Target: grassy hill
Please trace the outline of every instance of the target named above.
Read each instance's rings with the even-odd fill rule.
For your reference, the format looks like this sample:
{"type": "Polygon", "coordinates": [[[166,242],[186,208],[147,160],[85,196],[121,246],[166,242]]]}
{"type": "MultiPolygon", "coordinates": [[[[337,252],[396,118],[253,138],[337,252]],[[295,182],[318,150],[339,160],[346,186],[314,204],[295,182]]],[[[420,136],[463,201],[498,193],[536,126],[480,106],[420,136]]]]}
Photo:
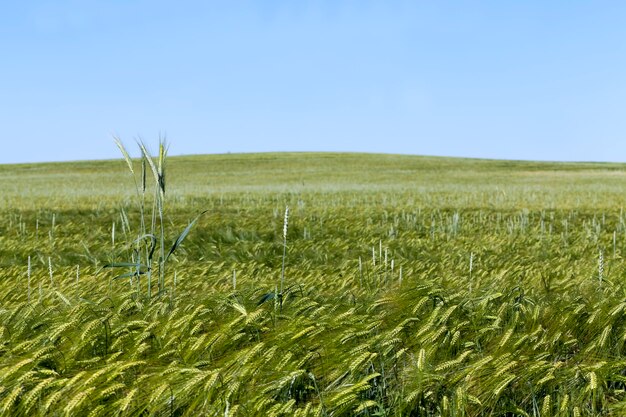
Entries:
{"type": "MultiPolygon", "coordinates": [[[[540,208],[557,207],[566,208],[571,206],[610,207],[621,203],[620,194],[626,172],[626,164],[604,163],[565,163],[487,160],[383,154],[295,153],[267,153],[263,154],[231,154],[170,157],[168,161],[168,192],[177,197],[193,197],[256,192],[286,193],[397,192],[411,191],[426,204],[436,206],[443,204],[442,197],[462,200],[448,204],[484,206],[540,208]],[[584,195],[592,200],[580,201],[584,195]]],[[[56,163],[0,165],[0,186],[3,191],[1,201],[6,208],[28,205],[29,199],[35,208],[59,206],[64,200],[83,204],[97,200],[101,204],[119,204],[120,199],[134,196],[134,187],[123,160],[56,163]]]]}
{"type": "MultiPolygon", "coordinates": [[[[270,153],[170,157],[166,162],[162,228],[158,213],[152,226],[155,183],[148,172],[147,194],[142,198],[124,160],[0,166],[0,413],[4,415],[273,415],[360,416],[621,415],[626,409],[626,312],[623,255],[626,249],[626,164],[555,163],[365,154],[303,153],[270,153]],[[159,262],[161,231],[166,255],[185,227],[205,210],[167,262],[159,262]],[[285,239],[284,213],[287,205],[291,210],[285,239]]],[[[141,162],[134,161],[135,178],[141,190],[141,162]]]]}

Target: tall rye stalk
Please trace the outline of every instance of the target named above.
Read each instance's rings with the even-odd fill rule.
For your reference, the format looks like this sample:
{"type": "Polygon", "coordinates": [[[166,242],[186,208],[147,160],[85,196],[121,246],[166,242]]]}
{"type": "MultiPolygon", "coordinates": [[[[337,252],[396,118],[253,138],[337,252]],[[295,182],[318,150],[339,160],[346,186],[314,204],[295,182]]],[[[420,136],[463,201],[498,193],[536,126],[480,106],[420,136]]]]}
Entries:
{"type": "Polygon", "coordinates": [[[281,276],[280,291],[281,297],[284,289],[285,271],[285,261],[286,257],[287,239],[288,224],[289,214],[289,208],[290,207],[286,206],[284,217],[283,234],[283,248],[282,267],[281,276]]]}
{"type": "MultiPolygon", "coordinates": [[[[165,260],[164,223],[163,219],[164,213],[165,183],[165,160],[167,152],[165,140],[159,140],[159,153],[158,160],[156,165],[143,142],[138,142],[142,155],[142,166],[147,162],[154,177],[155,187],[150,235],[155,238],[157,229],[157,215],[158,217],[159,242],[158,277],[158,289],[159,293],[165,290],[165,260]]],[[[149,275],[149,287],[148,291],[150,294],[151,288],[151,275],[149,275]]],[[[145,177],[145,167],[142,171],[142,176],[145,177]]],[[[142,187],[145,187],[145,178],[142,182],[142,187]]],[[[150,257],[150,262],[153,254],[151,250],[150,257]]]]}
{"type": "Polygon", "coordinates": [[[283,232],[283,240],[282,244],[283,248],[281,273],[280,280],[280,285],[276,284],[274,290],[263,295],[257,305],[260,305],[270,300],[274,300],[274,307],[275,311],[280,310],[281,312],[285,293],[285,288],[284,284],[285,280],[285,268],[287,244],[287,239],[289,215],[289,207],[286,206],[284,215],[283,232]]]}
{"type": "Polygon", "coordinates": [[[603,250],[599,250],[598,265],[598,271],[599,285],[601,289],[603,281],[604,275],[604,259],[603,250]]]}
{"type": "Polygon", "coordinates": [[[165,277],[167,260],[172,255],[188,234],[199,218],[204,212],[199,214],[174,241],[166,256],[165,249],[165,231],[164,212],[165,190],[165,165],[167,153],[167,146],[165,140],[159,140],[159,154],[155,161],[142,141],[137,141],[141,154],[141,170],[140,177],[141,183],[137,182],[133,161],[120,139],[114,136],[114,141],[121,152],[132,175],[139,201],[140,221],[140,234],[134,241],[130,262],[111,263],[104,266],[104,268],[118,267],[123,268],[131,268],[131,272],[120,275],[115,278],[131,278],[131,283],[136,280],[138,293],[141,291],[140,276],[145,274],[147,281],[147,296],[149,300],[152,295],[152,283],[154,264],[158,269],[158,296],[166,291],[165,277]],[[146,212],[145,208],[147,191],[147,175],[148,169],[152,172],[154,181],[154,192],[152,202],[152,209],[149,232],[146,225],[146,212]],[[158,259],[154,260],[154,254],[158,248],[158,259]]]}

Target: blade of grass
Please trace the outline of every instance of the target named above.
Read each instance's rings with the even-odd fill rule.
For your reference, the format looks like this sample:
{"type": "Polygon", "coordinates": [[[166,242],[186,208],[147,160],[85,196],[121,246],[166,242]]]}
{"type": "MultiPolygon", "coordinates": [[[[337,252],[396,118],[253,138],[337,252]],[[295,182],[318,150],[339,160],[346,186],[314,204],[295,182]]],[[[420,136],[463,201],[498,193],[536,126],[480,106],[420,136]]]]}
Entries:
{"type": "Polygon", "coordinates": [[[101,268],[103,269],[108,268],[129,267],[140,268],[142,267],[147,268],[149,267],[143,264],[128,262],[119,262],[117,263],[112,263],[106,264],[101,268]]]}
{"type": "Polygon", "coordinates": [[[141,151],[145,161],[149,163],[147,164],[149,165],[154,177],[155,181],[155,182],[159,183],[159,177],[157,168],[154,163],[151,156],[146,147],[142,141],[138,140],[137,143],[140,148],[141,151]]]}
{"type": "Polygon", "coordinates": [[[202,215],[206,213],[209,210],[205,210],[198,215],[194,220],[190,222],[187,226],[174,242],[166,257],[165,258],[165,262],[171,256],[183,241],[189,233],[193,227],[202,215]]]}
{"type": "Polygon", "coordinates": [[[117,146],[122,154],[132,174],[134,175],[134,170],[132,162],[132,160],[124,146],[119,137],[115,136],[114,137],[114,141],[117,146]]]}

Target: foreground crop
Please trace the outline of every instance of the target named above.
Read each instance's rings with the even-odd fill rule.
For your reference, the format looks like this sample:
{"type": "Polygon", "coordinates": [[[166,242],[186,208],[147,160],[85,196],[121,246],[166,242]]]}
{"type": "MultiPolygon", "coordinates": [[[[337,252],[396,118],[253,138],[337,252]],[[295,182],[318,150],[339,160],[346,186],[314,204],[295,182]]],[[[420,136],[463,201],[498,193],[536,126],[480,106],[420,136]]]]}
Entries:
{"type": "MultiPolygon", "coordinates": [[[[191,232],[169,270],[176,275],[176,288],[149,299],[126,280],[109,281],[115,275],[101,268],[103,263],[116,261],[128,251],[120,216],[112,199],[103,206],[77,210],[71,205],[39,210],[17,207],[6,209],[0,226],[2,249],[0,290],[0,409],[4,415],[228,415],[247,416],[284,415],[359,416],[620,415],[626,407],[626,293],[622,255],[626,247],[626,217],[615,204],[597,209],[567,204],[561,199],[546,200],[547,209],[488,205],[482,194],[426,195],[406,189],[400,192],[339,190],[334,191],[266,192],[239,191],[199,198],[180,198],[164,216],[179,231],[202,209],[210,209],[191,232]],[[286,203],[290,208],[284,298],[261,300],[281,283],[284,242],[283,216],[286,203]],[[111,224],[117,221],[118,240],[111,242],[111,224]],[[27,269],[28,255],[32,258],[30,280],[27,269]]],[[[513,189],[501,188],[494,195],[523,200],[513,189]]],[[[126,209],[133,225],[132,205],[126,209]]]]}

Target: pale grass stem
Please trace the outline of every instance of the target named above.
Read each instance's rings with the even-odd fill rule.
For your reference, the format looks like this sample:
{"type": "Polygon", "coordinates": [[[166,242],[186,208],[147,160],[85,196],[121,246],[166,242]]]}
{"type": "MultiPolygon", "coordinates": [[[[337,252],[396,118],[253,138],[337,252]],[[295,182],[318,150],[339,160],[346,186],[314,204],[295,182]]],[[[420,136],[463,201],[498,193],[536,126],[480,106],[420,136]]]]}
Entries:
{"type": "Polygon", "coordinates": [[[177,271],[175,271],[174,275],[173,288],[173,292],[175,298],[176,289],[177,285],[177,271]]]}
{"type": "MultiPolygon", "coordinates": [[[[285,269],[286,252],[287,244],[288,221],[289,219],[289,208],[290,207],[286,206],[284,217],[283,232],[283,248],[282,267],[281,278],[280,291],[281,297],[284,289],[285,269]]],[[[281,306],[282,308],[282,301],[281,306]]]]}
{"type": "MultiPolygon", "coordinates": [[[[278,297],[276,296],[274,296],[274,325],[276,325],[276,314],[278,310],[279,302],[278,297]]],[[[274,295],[278,294],[278,289],[275,285],[274,295]]],[[[282,307],[282,302],[281,305],[282,307]]]]}
{"type": "Polygon", "coordinates": [[[359,267],[359,285],[362,289],[363,272],[362,267],[362,259],[360,256],[358,261],[359,267]]]}
{"type": "Polygon", "coordinates": [[[28,296],[28,301],[30,304],[31,296],[31,258],[32,257],[28,256],[27,276],[28,296]]]}
{"type": "Polygon", "coordinates": [[[52,265],[51,261],[51,257],[48,257],[48,265],[51,288],[52,287],[54,286],[53,273],[52,265]]]}
{"type": "Polygon", "coordinates": [[[472,291],[472,280],[473,264],[474,256],[473,252],[470,253],[469,266],[469,292],[471,295],[472,291]]]}
{"type": "Polygon", "coordinates": [[[602,287],[604,271],[604,260],[603,251],[601,250],[599,251],[598,266],[598,267],[599,286],[602,287]]]}

